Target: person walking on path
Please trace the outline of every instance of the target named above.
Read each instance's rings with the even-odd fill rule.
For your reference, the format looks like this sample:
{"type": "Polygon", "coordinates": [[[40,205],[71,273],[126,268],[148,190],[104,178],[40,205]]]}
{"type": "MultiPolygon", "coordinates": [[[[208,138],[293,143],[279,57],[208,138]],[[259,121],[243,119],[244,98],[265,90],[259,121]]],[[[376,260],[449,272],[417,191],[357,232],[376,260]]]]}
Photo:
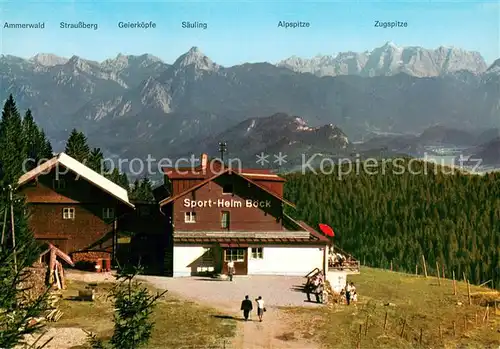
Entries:
{"type": "Polygon", "coordinates": [[[248,321],[249,315],[250,313],[253,309],[253,305],[247,294],[241,304],[241,309],[243,312],[243,314],[245,321],[248,321]]]}
{"type": "Polygon", "coordinates": [[[232,281],[233,281],[233,276],[235,271],[234,262],[234,261],[230,260],[227,264],[229,280],[232,281]]]}
{"type": "Polygon", "coordinates": [[[257,306],[257,312],[259,319],[260,322],[262,322],[263,313],[267,310],[266,309],[264,305],[264,301],[260,295],[256,300],[257,306]]]}

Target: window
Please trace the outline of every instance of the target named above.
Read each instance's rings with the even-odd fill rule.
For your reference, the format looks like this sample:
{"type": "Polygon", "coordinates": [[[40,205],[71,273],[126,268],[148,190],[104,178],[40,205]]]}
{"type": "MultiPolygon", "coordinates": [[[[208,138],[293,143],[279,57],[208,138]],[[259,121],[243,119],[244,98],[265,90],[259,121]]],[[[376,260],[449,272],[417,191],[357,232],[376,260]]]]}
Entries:
{"type": "Polygon", "coordinates": [[[261,247],[257,247],[255,248],[251,248],[251,253],[252,259],[263,259],[263,248],[261,247]]]}
{"type": "Polygon", "coordinates": [[[196,221],[196,213],[194,212],[185,212],[185,223],[195,223],[196,221]]]}
{"type": "Polygon", "coordinates": [[[64,179],[54,179],[53,183],[53,187],[58,190],[64,190],[66,187],[66,183],[64,179]]]}
{"type": "Polygon", "coordinates": [[[223,194],[233,194],[233,185],[231,184],[227,184],[223,186],[223,194]]]}
{"type": "Polygon", "coordinates": [[[63,219],[71,219],[71,220],[75,219],[75,209],[73,208],[63,208],[63,219]]]}
{"type": "Polygon", "coordinates": [[[234,261],[243,262],[245,259],[245,249],[226,249],[225,252],[225,260],[226,262],[230,261],[234,261]]]}
{"type": "Polygon", "coordinates": [[[114,209],[112,208],[103,208],[103,215],[102,213],[103,219],[113,219],[114,217],[114,209]]]}
{"type": "Polygon", "coordinates": [[[230,215],[231,214],[227,211],[222,211],[221,220],[221,228],[224,229],[229,229],[230,215]]]}

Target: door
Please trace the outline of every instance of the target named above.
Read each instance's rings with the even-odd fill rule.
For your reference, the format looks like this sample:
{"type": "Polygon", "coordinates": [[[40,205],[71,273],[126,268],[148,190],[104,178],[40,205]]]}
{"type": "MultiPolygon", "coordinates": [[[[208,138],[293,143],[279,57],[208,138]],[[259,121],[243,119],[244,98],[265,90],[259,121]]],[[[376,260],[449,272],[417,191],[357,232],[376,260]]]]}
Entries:
{"type": "Polygon", "coordinates": [[[223,248],[223,274],[227,274],[228,271],[227,264],[230,260],[234,262],[235,270],[235,275],[247,275],[248,271],[248,257],[247,248],[223,248]]]}

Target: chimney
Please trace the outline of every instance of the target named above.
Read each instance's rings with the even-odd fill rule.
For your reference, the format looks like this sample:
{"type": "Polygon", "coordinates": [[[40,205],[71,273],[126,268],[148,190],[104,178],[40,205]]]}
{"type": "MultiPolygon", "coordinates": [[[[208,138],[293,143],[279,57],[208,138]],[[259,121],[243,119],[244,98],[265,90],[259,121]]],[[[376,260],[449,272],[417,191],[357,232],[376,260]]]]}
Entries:
{"type": "Polygon", "coordinates": [[[204,171],[207,167],[208,161],[208,155],[206,153],[202,153],[200,157],[201,165],[201,167],[204,171]]]}

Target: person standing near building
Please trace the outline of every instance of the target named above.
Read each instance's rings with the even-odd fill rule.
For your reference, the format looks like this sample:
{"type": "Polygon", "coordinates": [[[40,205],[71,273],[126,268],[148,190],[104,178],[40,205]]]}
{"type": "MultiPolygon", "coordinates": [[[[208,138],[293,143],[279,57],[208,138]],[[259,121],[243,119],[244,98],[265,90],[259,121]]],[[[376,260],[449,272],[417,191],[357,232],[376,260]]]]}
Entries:
{"type": "Polygon", "coordinates": [[[346,288],[346,297],[347,305],[350,305],[353,293],[355,290],[354,285],[352,282],[351,284],[347,283],[346,288]]]}
{"type": "Polygon", "coordinates": [[[259,319],[260,322],[262,322],[263,314],[266,310],[266,309],[264,305],[264,301],[260,295],[256,300],[257,306],[257,312],[259,319]]]}
{"type": "Polygon", "coordinates": [[[227,264],[229,280],[232,281],[233,281],[233,276],[235,271],[234,262],[234,261],[230,260],[227,264]]]}
{"type": "Polygon", "coordinates": [[[241,309],[243,312],[243,314],[245,321],[248,321],[249,315],[250,313],[253,309],[253,305],[247,294],[241,304],[241,309]]]}

